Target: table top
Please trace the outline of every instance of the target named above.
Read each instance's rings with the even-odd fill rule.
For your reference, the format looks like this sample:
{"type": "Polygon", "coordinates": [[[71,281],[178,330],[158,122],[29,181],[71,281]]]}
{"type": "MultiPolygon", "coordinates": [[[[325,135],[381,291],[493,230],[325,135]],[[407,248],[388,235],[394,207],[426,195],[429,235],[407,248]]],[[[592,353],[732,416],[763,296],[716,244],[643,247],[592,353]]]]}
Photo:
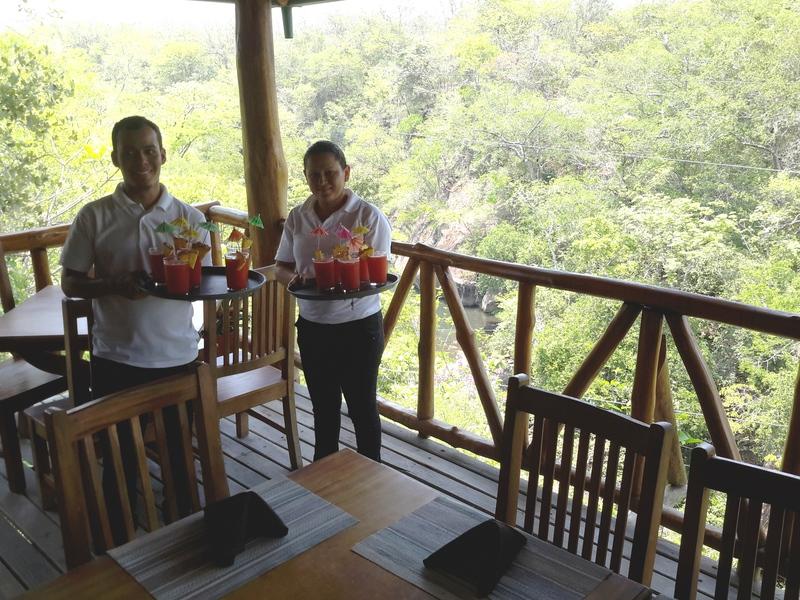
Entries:
{"type": "MultiPolygon", "coordinates": [[[[61,302],[65,296],[58,285],[50,285],[37,292],[0,317],[0,351],[6,352],[41,351],[49,351],[64,350],[64,335],[61,302]]],[[[86,333],[84,324],[82,334],[86,333]]]]}
{"type": "MultiPolygon", "coordinates": [[[[280,598],[319,597],[322,589],[326,598],[431,598],[426,593],[353,552],[351,548],[358,542],[436,498],[439,492],[387,467],[373,462],[349,450],[344,450],[290,474],[291,479],[357,518],[359,522],[243,586],[226,597],[240,599],[271,597],[280,598]]],[[[149,598],[147,592],[111,558],[101,557],[28,594],[28,598],[69,599],[84,597],[127,598],[149,598]]],[[[621,576],[610,574],[586,598],[597,599],[637,600],[646,597],[648,589],[621,576]]]]}

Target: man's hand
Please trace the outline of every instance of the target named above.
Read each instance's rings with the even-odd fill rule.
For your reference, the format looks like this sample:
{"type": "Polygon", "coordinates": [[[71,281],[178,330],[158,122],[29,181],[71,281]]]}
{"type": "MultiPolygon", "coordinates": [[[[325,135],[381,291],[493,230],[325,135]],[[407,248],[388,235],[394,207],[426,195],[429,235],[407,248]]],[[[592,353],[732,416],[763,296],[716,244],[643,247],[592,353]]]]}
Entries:
{"type": "Polygon", "coordinates": [[[145,289],[147,274],[142,271],[136,271],[111,278],[108,280],[109,290],[110,293],[120,295],[133,300],[142,298],[148,295],[145,289]]]}

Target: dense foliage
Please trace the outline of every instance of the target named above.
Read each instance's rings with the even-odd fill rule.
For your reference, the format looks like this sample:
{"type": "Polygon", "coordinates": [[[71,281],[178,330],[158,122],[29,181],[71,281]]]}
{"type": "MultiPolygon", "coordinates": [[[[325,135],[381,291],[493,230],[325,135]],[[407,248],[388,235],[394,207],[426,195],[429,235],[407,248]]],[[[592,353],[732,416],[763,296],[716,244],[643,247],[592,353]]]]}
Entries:
{"type": "MultiPolygon", "coordinates": [[[[290,168],[290,206],[306,197],[299,158],[309,142],[325,136],[343,144],[353,167],[353,188],[389,213],[399,240],[421,241],[480,256],[668,286],[800,313],[800,36],[800,9],[795,2],[768,0],[666,0],[615,12],[607,0],[477,0],[465,3],[445,25],[377,16],[331,21],[324,29],[298,33],[293,41],[275,37],[283,142],[290,168]]],[[[162,178],[176,195],[191,202],[212,199],[244,209],[241,136],[232,30],[160,31],[124,27],[72,28],[46,22],[25,36],[0,32],[0,225],[4,231],[68,221],[82,203],[110,190],[117,176],[109,161],[111,124],[124,114],[143,113],[163,125],[168,155],[162,178]]],[[[757,463],[774,463],[782,452],[798,356],[796,343],[702,322],[692,323],[717,381],[744,456],[757,463]]],[[[542,291],[538,297],[532,378],[547,388],[561,389],[617,308],[597,299],[542,291]]],[[[462,356],[444,348],[437,360],[437,417],[485,434],[485,424],[462,356]]],[[[380,390],[386,397],[412,406],[416,395],[416,316],[409,306],[387,350],[380,390]]],[[[480,291],[497,296],[500,325],[480,343],[500,397],[512,364],[514,291],[508,282],[478,277],[480,291]]],[[[636,341],[623,345],[587,395],[614,408],[628,403],[636,341]]],[[[671,355],[674,394],[681,428],[686,437],[708,438],[686,373],[671,355]]]]}

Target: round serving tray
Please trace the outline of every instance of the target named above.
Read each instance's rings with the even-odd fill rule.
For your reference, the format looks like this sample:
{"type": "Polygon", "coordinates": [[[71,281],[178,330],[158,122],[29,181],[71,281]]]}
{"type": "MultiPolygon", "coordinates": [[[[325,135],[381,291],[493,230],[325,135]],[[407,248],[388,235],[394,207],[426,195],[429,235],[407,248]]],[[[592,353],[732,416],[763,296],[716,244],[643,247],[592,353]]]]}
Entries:
{"type": "Polygon", "coordinates": [[[352,291],[343,291],[338,287],[331,290],[318,290],[313,279],[307,281],[300,287],[290,287],[288,291],[298,298],[309,300],[327,301],[334,300],[344,300],[374,295],[386,291],[395,287],[398,281],[398,277],[396,275],[389,273],[385,284],[376,284],[362,283],[362,287],[358,290],[352,291]]]}
{"type": "Polygon", "coordinates": [[[233,291],[228,289],[224,266],[202,266],[202,278],[200,286],[190,289],[188,294],[178,295],[168,293],[166,286],[162,284],[156,284],[152,282],[145,286],[146,291],[151,295],[161,298],[188,301],[228,298],[250,294],[264,284],[266,280],[265,276],[253,270],[248,271],[247,287],[233,291]]]}

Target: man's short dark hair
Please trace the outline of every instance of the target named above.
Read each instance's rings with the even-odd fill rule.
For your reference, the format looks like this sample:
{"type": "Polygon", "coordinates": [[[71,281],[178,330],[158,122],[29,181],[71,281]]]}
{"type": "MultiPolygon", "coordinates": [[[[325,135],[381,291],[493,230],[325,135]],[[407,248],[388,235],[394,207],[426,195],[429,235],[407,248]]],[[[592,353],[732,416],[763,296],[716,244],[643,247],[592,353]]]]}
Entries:
{"type": "Polygon", "coordinates": [[[303,158],[304,172],[307,164],[308,158],[313,155],[328,154],[332,154],[343,169],[348,165],[343,150],[336,144],[327,140],[319,140],[311,145],[306,151],[303,158]]]}
{"type": "Polygon", "coordinates": [[[156,134],[158,142],[160,148],[163,148],[162,136],[159,127],[153,122],[142,116],[130,116],[122,119],[113,125],[112,134],[112,152],[116,153],[117,147],[117,138],[121,130],[133,131],[148,127],[154,130],[156,134]]]}

